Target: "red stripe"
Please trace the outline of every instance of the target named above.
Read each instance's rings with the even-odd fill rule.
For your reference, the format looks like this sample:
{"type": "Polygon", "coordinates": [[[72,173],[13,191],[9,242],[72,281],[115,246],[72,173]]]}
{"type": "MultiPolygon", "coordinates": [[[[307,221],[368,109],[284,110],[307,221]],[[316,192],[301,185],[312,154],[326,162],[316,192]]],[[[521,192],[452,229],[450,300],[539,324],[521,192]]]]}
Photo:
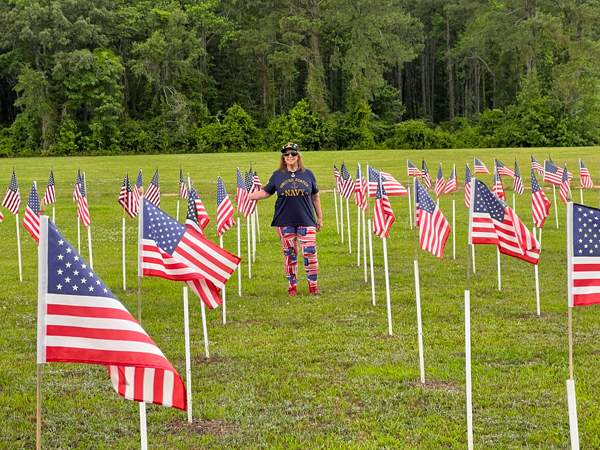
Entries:
{"type": "Polygon", "coordinates": [[[118,371],[118,392],[121,396],[125,396],[127,384],[126,383],[126,379],[124,371],[124,367],[118,366],[116,366],[118,371]]]}
{"type": "Polygon", "coordinates": [[[597,293],[593,294],[573,294],[573,302],[574,306],[585,306],[592,305],[600,303],[600,294],[597,293]]]}
{"type": "Polygon", "coordinates": [[[76,337],[92,339],[109,340],[115,340],[139,342],[156,345],[146,333],[127,330],[122,330],[91,328],[69,326],[47,325],[46,335],[51,336],[76,337]]]}
{"type": "Polygon", "coordinates": [[[599,271],[600,271],[600,264],[589,264],[575,263],[573,267],[573,271],[576,272],[599,271]]]}
{"type": "Polygon", "coordinates": [[[124,310],[109,308],[82,306],[59,305],[49,304],[47,306],[47,315],[58,315],[78,317],[100,318],[104,318],[126,320],[132,322],[137,323],[133,318],[130,313],[124,310]]]}
{"type": "MultiPolygon", "coordinates": [[[[163,405],[164,391],[164,370],[156,370],[155,373],[153,388],[153,403],[159,404],[163,405]]],[[[178,385],[178,380],[179,376],[175,373],[174,382],[174,387],[178,385]]],[[[175,395],[173,398],[175,404],[175,395]]]]}

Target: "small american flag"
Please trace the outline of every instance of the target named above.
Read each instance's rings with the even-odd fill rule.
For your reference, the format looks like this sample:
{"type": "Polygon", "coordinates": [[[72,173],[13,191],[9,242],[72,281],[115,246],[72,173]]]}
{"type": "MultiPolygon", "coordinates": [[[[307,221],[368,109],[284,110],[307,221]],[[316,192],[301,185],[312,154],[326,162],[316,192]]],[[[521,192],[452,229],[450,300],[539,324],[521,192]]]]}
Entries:
{"type": "Polygon", "coordinates": [[[439,258],[443,258],[444,247],[451,229],[450,225],[440,210],[420,182],[415,177],[415,212],[416,224],[419,228],[419,237],[421,250],[422,249],[430,252],[439,258]]]}
{"type": "Polygon", "coordinates": [[[375,200],[373,222],[373,233],[382,238],[387,238],[391,227],[395,220],[395,218],[385,190],[382,184],[382,178],[380,174],[375,195],[375,200]]]}
{"type": "Polygon", "coordinates": [[[509,176],[513,178],[515,177],[515,172],[514,174],[513,170],[506,166],[501,162],[499,160],[495,159],[495,165],[496,169],[500,175],[509,176]]]}
{"type": "Polygon", "coordinates": [[[42,258],[39,269],[41,282],[38,288],[38,363],[57,362],[69,362],[106,365],[114,388],[123,397],[140,402],[148,402],[186,410],[186,393],[183,381],[158,347],[97,275],[64,237],[48,217],[41,217],[40,253],[47,256],[42,258]]]}
{"type": "MultiPolygon", "coordinates": [[[[544,161],[544,166],[543,181],[545,181],[555,185],[559,185],[562,183],[563,173],[563,169],[557,166],[551,161],[544,161]]],[[[573,175],[572,173],[567,172],[569,181],[572,179],[573,175]]]]}
{"type": "Polygon", "coordinates": [[[425,184],[425,188],[428,190],[431,186],[432,182],[431,183],[431,178],[426,164],[423,158],[422,161],[422,167],[423,179],[425,184]]]}
{"type": "Polygon", "coordinates": [[[457,182],[455,165],[453,165],[453,168],[447,183],[446,184],[444,191],[445,195],[446,195],[456,190],[457,190],[457,182]]]}
{"type": "Polygon", "coordinates": [[[49,178],[43,199],[43,204],[52,204],[56,202],[55,191],[55,182],[53,174],[53,171],[51,170],[49,178]]]}
{"type": "Polygon", "coordinates": [[[86,190],[85,173],[84,171],[80,179],[79,189],[80,195],[77,204],[78,217],[81,219],[82,224],[86,229],[90,224],[90,214],[88,204],[86,190]]]}
{"type": "Polygon", "coordinates": [[[139,193],[143,188],[143,182],[142,173],[142,169],[139,169],[135,185],[139,193]]]}
{"type": "Polygon", "coordinates": [[[343,161],[340,171],[340,175],[341,179],[340,184],[340,193],[344,198],[349,199],[351,198],[354,186],[354,181],[351,176],[349,172],[347,167],[343,161]]]}
{"type": "Polygon", "coordinates": [[[373,198],[376,194],[376,191],[380,176],[387,196],[393,196],[408,195],[407,189],[392,176],[388,173],[379,171],[368,165],[367,175],[368,173],[368,184],[369,196],[373,198]]]}
{"type": "Polygon", "coordinates": [[[189,191],[187,212],[185,224],[191,226],[201,234],[204,235],[204,229],[210,221],[210,219],[197,192],[193,186],[189,191]]]}
{"type": "Polygon", "coordinates": [[[545,220],[549,213],[551,204],[550,202],[540,187],[535,176],[535,172],[533,168],[531,170],[532,203],[532,210],[534,225],[539,228],[542,228],[545,220]]]}
{"type": "Polygon", "coordinates": [[[34,182],[31,189],[23,220],[23,225],[35,240],[39,243],[40,225],[40,203],[37,191],[34,182]]]}
{"type": "Polygon", "coordinates": [[[149,185],[146,193],[145,198],[153,204],[158,207],[160,207],[160,192],[159,175],[158,168],[157,168],[153,177],[149,185]]]}
{"type": "Polygon", "coordinates": [[[569,202],[567,206],[567,252],[568,274],[568,301],[570,307],[591,305],[600,303],[600,234],[598,230],[600,226],[600,209],[569,202]]]}
{"type": "Polygon", "coordinates": [[[231,227],[235,225],[235,222],[233,217],[234,209],[222,182],[221,178],[219,175],[217,185],[217,234],[220,236],[231,227]]]}
{"type": "Polygon", "coordinates": [[[540,245],[511,208],[490,191],[488,187],[479,180],[474,179],[473,202],[471,218],[469,226],[469,243],[476,244],[489,244],[496,245],[500,252],[534,264],[538,263],[540,251],[540,245]]]}
{"type": "Polygon", "coordinates": [[[524,192],[524,187],[523,182],[517,162],[515,161],[515,165],[513,191],[517,193],[522,195],[524,192]]]}
{"type": "Polygon", "coordinates": [[[439,198],[440,196],[444,191],[445,186],[442,169],[442,165],[441,162],[438,169],[437,178],[436,176],[435,190],[436,198],[439,198]]]}
{"type": "Polygon", "coordinates": [[[14,168],[11,179],[3,201],[2,206],[8,209],[13,214],[18,214],[20,208],[21,202],[20,194],[17,180],[14,168]]]}
{"type": "Polygon", "coordinates": [[[341,181],[340,173],[338,169],[334,163],[333,168],[334,178],[336,182],[336,188],[339,194],[340,191],[340,187],[341,181]]]}
{"type": "Polygon", "coordinates": [[[536,171],[539,174],[537,175],[543,176],[544,172],[544,168],[543,167],[537,160],[533,155],[531,155],[532,169],[536,171]]]}
{"type": "MultiPolygon", "coordinates": [[[[249,171],[245,173],[244,183],[247,191],[249,193],[253,192],[254,184],[254,177],[252,168],[251,166],[249,171]]],[[[257,201],[253,201],[248,198],[247,202],[247,215],[253,214],[256,209],[257,205],[257,201]]]]}
{"type": "Polygon", "coordinates": [[[471,189],[472,185],[471,180],[472,180],[471,173],[469,169],[468,163],[466,164],[465,177],[465,206],[466,208],[470,208],[471,198],[471,189]]]}
{"type": "Polygon", "coordinates": [[[565,204],[570,200],[571,196],[570,182],[568,177],[568,173],[566,163],[565,163],[562,176],[559,193],[560,197],[565,204]]]}
{"type": "Polygon", "coordinates": [[[365,212],[368,210],[368,203],[367,184],[361,169],[360,162],[357,165],[357,177],[355,183],[355,204],[365,212]]]}
{"type": "Polygon", "coordinates": [[[128,177],[127,171],[119,194],[118,203],[122,206],[127,214],[132,218],[136,217],[139,211],[139,193],[136,194],[136,189],[132,188],[130,181],[128,177]]]}
{"type": "Polygon", "coordinates": [[[236,176],[237,182],[237,190],[236,199],[237,209],[239,213],[243,214],[244,218],[248,217],[249,212],[248,209],[249,204],[248,193],[244,180],[238,167],[236,176]]]}
{"type": "Polygon", "coordinates": [[[423,173],[409,160],[407,158],[407,166],[408,176],[420,177],[421,178],[423,177],[423,173]]]}
{"type": "Polygon", "coordinates": [[[180,193],[180,197],[187,200],[188,196],[187,188],[186,184],[182,170],[182,168],[180,168],[180,178],[179,183],[180,193]]]}
{"type": "Polygon", "coordinates": [[[76,182],[74,187],[73,198],[73,202],[77,202],[81,196],[81,173],[79,169],[76,180],[76,182]]]}
{"type": "Polygon", "coordinates": [[[254,171],[253,178],[253,186],[251,192],[256,192],[262,190],[263,186],[256,171],[254,171]]]}
{"type": "Polygon", "coordinates": [[[587,188],[592,188],[595,186],[594,185],[588,170],[580,158],[579,160],[580,174],[580,178],[581,186],[587,188]]]}
{"type": "Polygon", "coordinates": [[[474,174],[490,174],[490,173],[485,165],[482,161],[477,158],[474,158],[474,174]]]}
{"type": "Polygon", "coordinates": [[[505,201],[506,197],[504,191],[503,186],[499,172],[498,171],[496,167],[494,173],[494,178],[493,193],[498,196],[501,200],[505,201]]]}

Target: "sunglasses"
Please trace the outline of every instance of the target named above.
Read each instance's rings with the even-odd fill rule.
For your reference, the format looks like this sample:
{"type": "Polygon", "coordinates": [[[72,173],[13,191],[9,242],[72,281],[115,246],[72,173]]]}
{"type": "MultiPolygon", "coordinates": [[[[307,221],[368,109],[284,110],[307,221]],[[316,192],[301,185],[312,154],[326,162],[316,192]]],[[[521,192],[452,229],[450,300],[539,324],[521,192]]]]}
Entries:
{"type": "Polygon", "coordinates": [[[285,157],[289,157],[290,156],[294,157],[298,156],[298,152],[292,151],[293,152],[289,152],[283,153],[284,158],[285,157]]]}

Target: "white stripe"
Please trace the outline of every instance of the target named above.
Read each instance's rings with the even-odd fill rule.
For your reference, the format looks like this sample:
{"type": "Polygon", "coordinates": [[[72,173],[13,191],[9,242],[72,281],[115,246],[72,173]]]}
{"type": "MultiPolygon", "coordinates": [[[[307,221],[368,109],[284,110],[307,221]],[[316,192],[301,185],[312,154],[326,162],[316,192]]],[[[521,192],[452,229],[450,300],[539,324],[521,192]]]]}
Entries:
{"type": "Polygon", "coordinates": [[[144,402],[154,403],[154,397],[154,392],[155,372],[156,372],[154,368],[145,368],[141,369],[139,368],[136,370],[144,370],[143,383],[143,398],[144,402]]]}
{"type": "Polygon", "coordinates": [[[148,336],[141,326],[135,322],[126,320],[91,317],[82,317],[63,315],[47,315],[47,325],[52,326],[64,326],[88,329],[117,330],[130,331],[137,332],[148,336]]]}
{"type": "Polygon", "coordinates": [[[163,397],[162,402],[164,406],[171,407],[173,403],[174,378],[174,373],[171,371],[164,370],[163,391],[163,397]]]}
{"type": "Polygon", "coordinates": [[[118,387],[119,379],[118,372],[118,368],[119,367],[110,365],[111,366],[108,366],[110,378],[114,389],[118,394],[118,387]]]}
{"type": "Polygon", "coordinates": [[[125,392],[125,398],[129,399],[133,399],[134,393],[135,368],[136,367],[124,367],[123,369],[125,376],[126,387],[125,392]]]}
{"type": "Polygon", "coordinates": [[[595,264],[600,265],[600,260],[598,257],[578,256],[573,256],[573,261],[575,265],[584,264],[595,264]]]}
{"type": "Polygon", "coordinates": [[[238,266],[234,262],[229,260],[226,256],[221,256],[215,252],[221,249],[211,242],[209,245],[197,239],[190,235],[187,235],[187,239],[188,239],[198,246],[202,251],[206,252],[206,256],[198,255],[201,257],[197,259],[210,258],[213,260],[218,260],[221,264],[233,270],[238,266]]]}
{"type": "Polygon", "coordinates": [[[92,307],[115,309],[128,312],[121,302],[113,298],[94,296],[80,296],[60,294],[47,294],[47,303],[50,305],[58,305],[71,306],[92,307]]]}
{"type": "Polygon", "coordinates": [[[73,349],[85,349],[120,352],[127,353],[133,352],[151,354],[165,358],[164,355],[156,345],[139,342],[118,340],[110,340],[62,336],[46,336],[47,347],[65,347],[73,349]]]}
{"type": "Polygon", "coordinates": [[[600,280],[600,271],[574,271],[572,275],[572,279],[575,280],[600,280]]]}
{"type": "Polygon", "coordinates": [[[153,270],[169,275],[187,275],[196,273],[195,271],[188,268],[174,269],[165,266],[160,264],[154,264],[143,262],[143,268],[146,269],[153,270]]]}
{"type": "Polygon", "coordinates": [[[573,295],[581,295],[596,294],[600,293],[600,286],[578,287],[573,286],[572,291],[573,295]]]}

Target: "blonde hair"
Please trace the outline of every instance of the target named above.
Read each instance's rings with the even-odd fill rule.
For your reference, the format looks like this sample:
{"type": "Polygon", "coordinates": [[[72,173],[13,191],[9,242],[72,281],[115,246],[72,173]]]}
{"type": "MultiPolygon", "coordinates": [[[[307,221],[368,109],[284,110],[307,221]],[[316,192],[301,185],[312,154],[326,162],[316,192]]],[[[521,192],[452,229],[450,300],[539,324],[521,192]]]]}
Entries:
{"type": "MultiPolygon", "coordinates": [[[[285,161],[285,157],[283,153],[282,152],[280,161],[279,170],[281,173],[285,173],[288,169],[287,168],[287,164],[285,161]]],[[[298,161],[297,159],[298,166],[298,170],[302,173],[304,173],[306,169],[303,163],[302,157],[300,152],[298,152],[298,161]]]]}

